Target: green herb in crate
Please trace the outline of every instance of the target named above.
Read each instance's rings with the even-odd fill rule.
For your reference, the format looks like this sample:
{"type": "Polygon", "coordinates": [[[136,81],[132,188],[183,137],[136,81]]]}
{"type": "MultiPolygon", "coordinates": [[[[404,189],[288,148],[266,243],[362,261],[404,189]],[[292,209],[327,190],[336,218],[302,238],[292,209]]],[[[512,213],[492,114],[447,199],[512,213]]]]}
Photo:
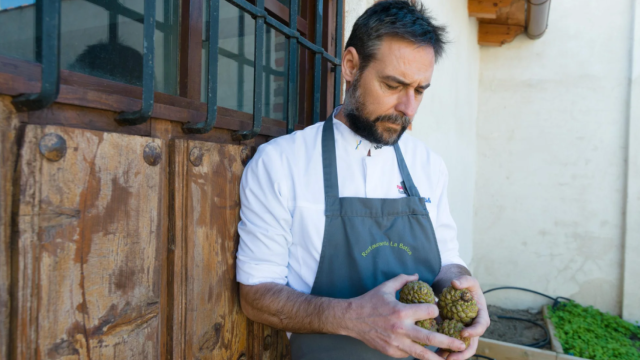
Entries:
{"type": "Polygon", "coordinates": [[[591,306],[584,307],[574,302],[561,303],[555,308],[549,306],[549,316],[556,330],[556,335],[561,343],[565,353],[584,358],[595,360],[640,360],[640,328],[615,316],[599,311],[591,306]]]}

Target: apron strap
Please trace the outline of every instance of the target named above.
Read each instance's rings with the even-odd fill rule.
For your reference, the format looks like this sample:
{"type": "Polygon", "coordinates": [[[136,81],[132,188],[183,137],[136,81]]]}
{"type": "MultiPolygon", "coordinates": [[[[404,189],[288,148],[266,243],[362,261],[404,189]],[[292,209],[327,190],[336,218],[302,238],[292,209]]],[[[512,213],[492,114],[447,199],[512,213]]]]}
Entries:
{"type": "Polygon", "coordinates": [[[336,152],[335,137],[333,123],[333,112],[323,125],[322,142],[322,153],[323,171],[325,198],[325,215],[340,214],[339,201],[339,190],[337,168],[336,152]]]}
{"type": "MultiPolygon", "coordinates": [[[[325,200],[325,215],[340,214],[339,193],[336,153],[335,136],[333,122],[333,112],[325,122],[323,126],[322,139],[322,154],[325,200]]],[[[420,194],[414,183],[409,171],[398,142],[394,146],[397,162],[403,181],[403,187],[409,196],[420,198],[420,194]]]]}
{"type": "Polygon", "coordinates": [[[396,154],[397,161],[403,182],[404,182],[403,187],[410,197],[415,197],[419,198],[421,197],[419,192],[413,181],[405,161],[402,152],[398,143],[394,145],[395,154],[396,154]]]}

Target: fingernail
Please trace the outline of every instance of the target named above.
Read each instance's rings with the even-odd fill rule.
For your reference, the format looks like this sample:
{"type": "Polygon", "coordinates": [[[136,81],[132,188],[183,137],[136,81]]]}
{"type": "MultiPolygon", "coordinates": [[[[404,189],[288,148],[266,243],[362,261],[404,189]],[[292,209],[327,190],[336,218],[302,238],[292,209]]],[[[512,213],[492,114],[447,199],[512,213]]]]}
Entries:
{"type": "Polygon", "coordinates": [[[459,281],[454,281],[452,282],[454,286],[460,286],[460,285],[459,281]]]}
{"type": "Polygon", "coordinates": [[[466,349],[466,346],[464,344],[460,344],[457,348],[457,350],[462,351],[466,349]]]}

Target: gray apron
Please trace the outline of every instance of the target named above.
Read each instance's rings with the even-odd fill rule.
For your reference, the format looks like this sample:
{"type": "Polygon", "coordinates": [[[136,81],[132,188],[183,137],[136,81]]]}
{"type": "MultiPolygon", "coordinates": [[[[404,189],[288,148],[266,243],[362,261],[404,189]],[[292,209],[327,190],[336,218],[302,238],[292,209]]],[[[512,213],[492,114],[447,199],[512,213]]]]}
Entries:
{"type": "MultiPolygon", "coordinates": [[[[325,198],[325,229],[318,269],[311,292],[315,296],[345,299],[359,296],[400,274],[411,274],[418,273],[421,280],[432,284],[441,267],[441,259],[434,231],[425,204],[425,199],[421,198],[408,170],[399,146],[394,146],[398,165],[408,197],[395,199],[356,198],[352,197],[340,198],[339,195],[333,115],[323,124],[322,151],[325,198]]],[[[374,360],[391,358],[369,347],[363,342],[347,336],[324,334],[292,334],[291,341],[292,360],[374,360]]]]}

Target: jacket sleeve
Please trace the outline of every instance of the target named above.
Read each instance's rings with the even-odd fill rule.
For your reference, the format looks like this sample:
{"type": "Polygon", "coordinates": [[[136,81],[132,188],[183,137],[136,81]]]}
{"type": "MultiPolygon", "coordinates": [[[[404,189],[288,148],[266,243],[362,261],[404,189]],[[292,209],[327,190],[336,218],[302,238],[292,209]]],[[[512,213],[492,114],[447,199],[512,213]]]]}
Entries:
{"type": "Polygon", "coordinates": [[[292,240],[291,230],[292,216],[287,206],[287,201],[282,192],[284,180],[279,177],[283,172],[283,162],[279,154],[268,143],[259,148],[256,154],[246,167],[241,181],[240,190],[241,209],[238,230],[240,238],[237,254],[236,274],[238,282],[247,285],[254,285],[267,282],[282,284],[287,284],[288,265],[289,261],[288,255],[292,240]]]}

